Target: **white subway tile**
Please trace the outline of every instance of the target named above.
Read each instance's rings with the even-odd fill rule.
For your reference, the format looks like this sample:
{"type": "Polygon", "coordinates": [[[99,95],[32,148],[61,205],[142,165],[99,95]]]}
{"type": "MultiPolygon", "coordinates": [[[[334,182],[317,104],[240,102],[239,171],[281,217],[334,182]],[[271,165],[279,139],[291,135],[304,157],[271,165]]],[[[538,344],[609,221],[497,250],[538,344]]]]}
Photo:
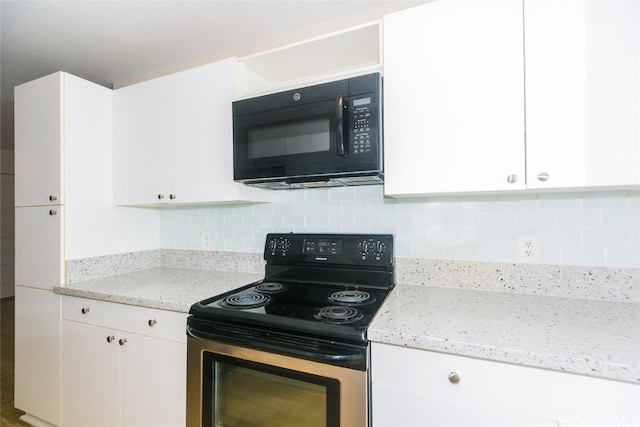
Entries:
{"type": "Polygon", "coordinates": [[[383,197],[381,185],[363,187],[301,190],[274,192],[273,203],[247,204],[200,207],[172,207],[161,210],[160,244],[165,248],[200,249],[200,231],[210,230],[213,236],[212,249],[262,252],[265,236],[268,232],[319,232],[390,233],[396,236],[396,256],[465,259],[501,262],[516,262],[516,240],[519,235],[531,234],[539,236],[539,262],[587,265],[637,266],[636,258],[640,257],[640,191],[620,192],[493,195],[393,199],[383,197]]]}

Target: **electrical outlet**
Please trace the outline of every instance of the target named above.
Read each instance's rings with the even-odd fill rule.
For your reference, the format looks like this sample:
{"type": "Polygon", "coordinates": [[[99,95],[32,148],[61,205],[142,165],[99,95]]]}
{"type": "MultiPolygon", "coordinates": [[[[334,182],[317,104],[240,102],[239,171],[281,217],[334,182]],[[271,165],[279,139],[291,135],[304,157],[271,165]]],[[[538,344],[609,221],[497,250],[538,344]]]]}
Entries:
{"type": "Polygon", "coordinates": [[[201,244],[201,249],[206,250],[212,249],[211,248],[211,233],[208,231],[202,231],[200,236],[201,244]]]}
{"type": "Polygon", "coordinates": [[[517,262],[525,262],[534,263],[538,262],[539,256],[539,252],[538,237],[535,235],[518,235],[517,238],[517,262]]]}

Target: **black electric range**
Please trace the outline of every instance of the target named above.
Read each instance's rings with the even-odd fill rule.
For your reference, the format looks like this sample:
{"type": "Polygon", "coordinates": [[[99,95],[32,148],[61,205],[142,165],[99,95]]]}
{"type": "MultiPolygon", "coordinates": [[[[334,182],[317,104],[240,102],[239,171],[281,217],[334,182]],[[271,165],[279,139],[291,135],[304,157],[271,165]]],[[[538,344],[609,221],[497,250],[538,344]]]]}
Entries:
{"type": "Polygon", "coordinates": [[[368,345],[366,329],[394,286],[393,236],[386,234],[275,234],[267,234],[264,252],[266,262],[264,279],[204,300],[193,305],[188,320],[188,330],[191,335],[344,366],[364,369],[366,349],[368,345]]]}

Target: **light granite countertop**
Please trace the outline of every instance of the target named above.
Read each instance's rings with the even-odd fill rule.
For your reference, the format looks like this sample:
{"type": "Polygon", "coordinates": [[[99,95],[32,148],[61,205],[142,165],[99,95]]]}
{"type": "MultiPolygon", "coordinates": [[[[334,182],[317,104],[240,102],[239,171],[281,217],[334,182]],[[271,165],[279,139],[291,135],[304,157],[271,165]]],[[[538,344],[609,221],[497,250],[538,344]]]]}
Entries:
{"type": "Polygon", "coordinates": [[[640,384],[640,304],[636,303],[472,290],[409,285],[397,285],[368,329],[368,337],[371,341],[554,370],[618,380],[640,384]]]}
{"type": "MultiPolygon", "coordinates": [[[[398,284],[378,313],[368,330],[368,337],[371,341],[428,350],[625,381],[640,384],[640,303],[633,302],[515,293],[492,290],[398,284]]],[[[264,273],[252,273],[181,268],[159,267],[90,280],[81,280],[53,289],[60,294],[187,313],[193,303],[261,279],[264,273]]]]}
{"type": "Polygon", "coordinates": [[[146,307],[187,313],[193,303],[259,280],[263,278],[263,274],[170,268],[164,267],[150,269],[69,284],[63,287],[55,287],[54,292],[59,294],[146,307]]]}

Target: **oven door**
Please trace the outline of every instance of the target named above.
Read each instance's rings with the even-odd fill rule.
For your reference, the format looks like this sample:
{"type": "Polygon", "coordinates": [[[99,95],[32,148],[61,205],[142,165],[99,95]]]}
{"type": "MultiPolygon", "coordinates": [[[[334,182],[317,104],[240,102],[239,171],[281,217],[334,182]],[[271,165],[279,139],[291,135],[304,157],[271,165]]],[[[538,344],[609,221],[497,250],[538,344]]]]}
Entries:
{"type": "Polygon", "coordinates": [[[294,182],[298,178],[318,177],[348,172],[349,168],[349,160],[347,156],[344,99],[341,95],[332,99],[243,115],[234,116],[234,179],[238,181],[257,182],[272,180],[290,180],[294,182]]]}
{"type": "Polygon", "coordinates": [[[368,426],[368,403],[367,372],[360,371],[262,351],[200,338],[188,336],[187,371],[187,426],[246,426],[281,427],[300,426],[327,427],[368,426]]]}

